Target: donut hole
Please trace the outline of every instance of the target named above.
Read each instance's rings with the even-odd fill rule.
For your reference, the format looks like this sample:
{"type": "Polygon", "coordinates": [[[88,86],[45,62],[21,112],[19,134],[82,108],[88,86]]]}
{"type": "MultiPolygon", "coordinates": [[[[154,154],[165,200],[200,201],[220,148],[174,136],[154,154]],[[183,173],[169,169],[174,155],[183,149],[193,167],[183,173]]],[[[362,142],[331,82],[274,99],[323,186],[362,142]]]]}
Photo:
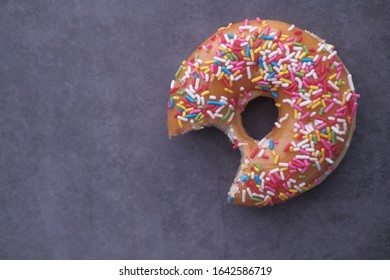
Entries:
{"type": "Polygon", "coordinates": [[[277,120],[278,114],[278,110],[273,99],[265,97],[259,97],[250,101],[245,108],[245,110],[242,114],[242,119],[243,125],[248,135],[257,140],[261,140],[264,136],[270,132],[274,125],[277,120]]]}

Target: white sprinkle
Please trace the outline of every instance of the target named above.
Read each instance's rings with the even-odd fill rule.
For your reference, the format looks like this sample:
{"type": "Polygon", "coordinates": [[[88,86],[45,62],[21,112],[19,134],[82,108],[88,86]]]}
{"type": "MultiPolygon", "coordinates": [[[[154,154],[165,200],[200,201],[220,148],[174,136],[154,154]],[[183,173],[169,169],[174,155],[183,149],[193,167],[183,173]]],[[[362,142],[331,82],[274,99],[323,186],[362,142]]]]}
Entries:
{"type": "Polygon", "coordinates": [[[299,106],[302,107],[303,107],[313,102],[311,100],[307,100],[305,101],[300,103],[299,106]]]}
{"type": "Polygon", "coordinates": [[[295,76],[295,80],[296,80],[298,84],[298,88],[301,89],[302,87],[302,82],[300,78],[296,77],[295,76]]]}
{"type": "Polygon", "coordinates": [[[188,120],[189,119],[182,117],[184,116],[177,116],[177,117],[179,120],[187,122],[188,120]]]}
{"type": "Polygon", "coordinates": [[[324,90],[321,88],[312,92],[312,95],[315,95],[322,92],[324,90]]]}
{"type": "Polygon", "coordinates": [[[271,174],[275,173],[279,171],[279,168],[275,168],[269,171],[271,174]]]}
{"type": "Polygon", "coordinates": [[[237,81],[241,79],[242,77],[243,79],[243,74],[239,74],[234,80],[235,81],[237,81]]]}
{"type": "Polygon", "coordinates": [[[207,110],[206,113],[213,119],[215,119],[215,117],[213,113],[209,110],[207,110]]]}
{"type": "Polygon", "coordinates": [[[253,194],[249,187],[248,187],[246,191],[247,191],[248,195],[251,197],[253,197],[253,194]]]}
{"type": "Polygon", "coordinates": [[[204,45],[203,44],[202,48],[205,52],[206,51],[208,50],[206,46],[204,45]]]}
{"type": "Polygon", "coordinates": [[[263,155],[265,151],[264,149],[261,149],[258,155],[259,158],[260,156],[260,159],[263,155]]]}
{"type": "Polygon", "coordinates": [[[257,27],[255,26],[249,29],[249,31],[250,33],[256,31],[257,29],[257,27]]]}
{"type": "Polygon", "coordinates": [[[246,201],[246,191],[244,190],[242,190],[242,203],[245,203],[246,201]]]}
{"type": "Polygon", "coordinates": [[[302,192],[302,190],[299,186],[295,185],[294,188],[295,189],[299,191],[300,192],[302,192]]]}
{"type": "Polygon", "coordinates": [[[336,52],[338,51],[333,51],[332,53],[328,55],[327,59],[329,60],[338,53],[336,52]]]}
{"type": "Polygon", "coordinates": [[[249,30],[254,26],[246,25],[244,26],[239,26],[239,29],[244,30],[249,30]]]}
{"type": "Polygon", "coordinates": [[[275,193],[271,192],[273,191],[267,190],[269,191],[265,192],[271,196],[275,196],[275,193]]]}
{"type": "Polygon", "coordinates": [[[334,84],[331,80],[328,80],[328,83],[331,87],[337,91],[339,90],[339,87],[334,84]]]}
{"type": "Polygon", "coordinates": [[[209,74],[205,74],[205,81],[208,82],[209,80],[209,74]]]}
{"type": "Polygon", "coordinates": [[[226,61],[226,60],[217,56],[213,56],[215,57],[212,59],[225,63],[226,61]]]}
{"type": "Polygon", "coordinates": [[[349,92],[347,95],[346,100],[348,103],[352,95],[352,92],[349,92]]]}
{"type": "Polygon", "coordinates": [[[196,91],[199,87],[200,82],[200,78],[197,78],[195,82],[195,89],[196,91]]]}
{"type": "Polygon", "coordinates": [[[248,67],[246,68],[247,72],[248,79],[251,79],[251,72],[250,67],[248,67]]]}
{"type": "Polygon", "coordinates": [[[216,114],[213,115],[218,118],[222,118],[224,116],[221,114],[216,113],[216,114]]]}
{"type": "Polygon", "coordinates": [[[210,95],[209,99],[214,100],[216,100],[216,96],[214,95],[210,95]]]}
{"type": "Polygon", "coordinates": [[[319,56],[318,54],[314,56],[313,60],[314,62],[318,60],[319,56]]]}
{"type": "Polygon", "coordinates": [[[333,164],[334,163],[333,160],[329,159],[331,158],[325,157],[325,159],[329,164],[333,164]]]}
{"type": "Polygon", "coordinates": [[[281,128],[281,126],[279,122],[276,122],[274,123],[277,128],[281,128]]]}
{"type": "Polygon", "coordinates": [[[228,123],[230,123],[233,118],[235,113],[233,112],[230,116],[228,120],[228,123]]]}
{"type": "Polygon", "coordinates": [[[283,162],[279,162],[279,166],[286,167],[288,167],[288,163],[283,162]]]}
{"type": "Polygon", "coordinates": [[[279,122],[281,123],[285,121],[288,117],[289,116],[287,112],[284,117],[280,118],[279,122]]]}
{"type": "Polygon", "coordinates": [[[348,77],[348,82],[349,86],[353,93],[354,91],[355,93],[355,88],[353,83],[352,76],[351,74],[348,74],[347,79],[348,77]]]}
{"type": "Polygon", "coordinates": [[[175,85],[175,80],[172,80],[170,85],[170,89],[173,89],[175,85]]]}
{"type": "Polygon", "coordinates": [[[340,137],[341,136],[336,136],[336,139],[340,141],[340,142],[344,142],[345,141],[344,138],[340,137]]]}
{"type": "Polygon", "coordinates": [[[262,180],[263,180],[265,175],[267,174],[263,171],[259,177],[261,181],[262,180]]]}
{"type": "Polygon", "coordinates": [[[306,185],[305,181],[304,183],[303,181],[300,185],[299,183],[299,187],[302,187],[306,185]]]}
{"type": "Polygon", "coordinates": [[[288,29],[288,31],[290,31],[294,29],[295,27],[295,25],[293,23],[288,29]]]}
{"type": "Polygon", "coordinates": [[[246,89],[244,87],[240,87],[240,91],[244,91],[246,89]]]}

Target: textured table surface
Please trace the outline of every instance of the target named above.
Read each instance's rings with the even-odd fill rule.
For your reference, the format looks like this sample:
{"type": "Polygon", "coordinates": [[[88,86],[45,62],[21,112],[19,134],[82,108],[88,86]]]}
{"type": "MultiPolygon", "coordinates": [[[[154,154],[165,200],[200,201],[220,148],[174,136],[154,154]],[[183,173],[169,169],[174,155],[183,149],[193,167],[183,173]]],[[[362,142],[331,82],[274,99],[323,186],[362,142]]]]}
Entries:
{"type": "MultiPolygon", "coordinates": [[[[0,259],[196,259],[235,258],[254,259],[333,259],[390,258],[389,111],[390,104],[389,75],[390,6],[387,1],[303,1],[292,6],[290,1],[0,1],[0,259]],[[195,47],[222,25],[257,16],[289,22],[311,31],[335,45],[339,54],[353,75],[357,92],[361,94],[357,119],[357,128],[350,149],[340,166],[318,187],[280,206],[262,209],[247,209],[226,204],[226,195],[239,164],[240,152],[232,150],[227,137],[217,129],[207,129],[168,140],[165,122],[169,84],[180,62],[188,56],[195,47]]],[[[244,115],[245,125],[253,136],[260,138],[270,130],[277,114],[272,102],[260,99],[251,103],[244,115]]]]}

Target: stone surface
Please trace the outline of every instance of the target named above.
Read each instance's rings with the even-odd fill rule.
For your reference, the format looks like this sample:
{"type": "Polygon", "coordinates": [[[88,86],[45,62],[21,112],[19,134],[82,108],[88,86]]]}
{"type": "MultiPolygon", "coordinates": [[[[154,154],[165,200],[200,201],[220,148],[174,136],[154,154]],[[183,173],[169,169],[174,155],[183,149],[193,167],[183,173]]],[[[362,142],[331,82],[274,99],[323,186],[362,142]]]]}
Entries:
{"type": "MultiPolygon", "coordinates": [[[[302,1],[293,6],[291,1],[68,1],[0,1],[0,259],[301,259],[390,259],[389,180],[389,75],[390,6],[388,1],[302,1]],[[339,54],[353,75],[357,92],[361,93],[357,118],[358,127],[347,155],[337,170],[320,186],[285,204],[273,208],[250,209],[227,205],[226,195],[239,164],[239,151],[233,151],[227,137],[215,129],[207,129],[168,140],[165,123],[169,84],[180,62],[190,54],[195,47],[222,25],[257,16],[289,22],[311,31],[335,45],[339,54]]],[[[259,137],[266,134],[275,118],[275,110],[270,103],[260,100],[250,105],[245,117],[247,127],[259,137]]]]}

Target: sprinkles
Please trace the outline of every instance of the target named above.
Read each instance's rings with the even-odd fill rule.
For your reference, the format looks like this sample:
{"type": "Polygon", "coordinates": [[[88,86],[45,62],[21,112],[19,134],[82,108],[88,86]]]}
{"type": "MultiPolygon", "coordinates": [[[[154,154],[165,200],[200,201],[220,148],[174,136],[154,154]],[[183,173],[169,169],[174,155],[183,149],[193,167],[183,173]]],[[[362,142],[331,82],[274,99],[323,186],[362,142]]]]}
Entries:
{"type": "Polygon", "coordinates": [[[357,100],[360,95],[356,93],[352,77],[338,57],[335,48],[322,40],[313,46],[312,36],[294,25],[286,26],[285,31],[275,29],[264,20],[259,18],[251,21],[245,20],[241,26],[222,28],[199,47],[195,55],[181,63],[170,85],[170,95],[167,105],[170,121],[178,127],[173,134],[179,134],[192,129],[198,129],[210,124],[217,124],[227,129],[233,144],[233,149],[240,148],[246,157],[229,193],[228,202],[258,206],[270,206],[285,201],[310,189],[322,179],[312,175],[326,176],[337,164],[343,151],[349,144],[349,138],[353,130],[352,126],[357,110],[357,100]],[[282,129],[291,130],[291,139],[287,142],[277,137],[265,138],[253,145],[242,140],[233,130],[235,117],[243,111],[246,104],[253,96],[254,90],[275,100],[275,106],[287,108],[275,123],[275,131],[282,129]],[[221,90],[216,91],[210,86],[215,82],[221,90]]]}

